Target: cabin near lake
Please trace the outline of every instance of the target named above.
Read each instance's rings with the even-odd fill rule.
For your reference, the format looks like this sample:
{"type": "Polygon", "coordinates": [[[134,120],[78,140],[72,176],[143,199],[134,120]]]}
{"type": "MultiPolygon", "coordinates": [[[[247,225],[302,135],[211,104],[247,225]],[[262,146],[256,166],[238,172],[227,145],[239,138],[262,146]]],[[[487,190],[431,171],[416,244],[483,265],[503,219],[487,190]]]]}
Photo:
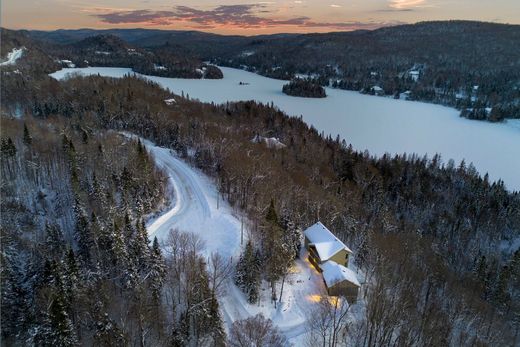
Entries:
{"type": "Polygon", "coordinates": [[[328,295],[333,296],[342,296],[346,298],[350,304],[357,301],[360,285],[355,272],[348,268],[349,257],[353,252],[328,229],[320,221],[313,225],[304,231],[305,239],[305,247],[308,252],[308,260],[322,275],[327,291],[328,295]]]}

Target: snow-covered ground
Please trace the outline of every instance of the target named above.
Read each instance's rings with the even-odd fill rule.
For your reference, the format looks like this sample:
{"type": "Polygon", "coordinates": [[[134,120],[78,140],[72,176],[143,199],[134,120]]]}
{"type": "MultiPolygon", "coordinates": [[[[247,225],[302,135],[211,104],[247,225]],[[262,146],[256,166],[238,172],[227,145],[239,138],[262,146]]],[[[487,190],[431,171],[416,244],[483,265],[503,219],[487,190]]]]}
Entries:
{"type": "MultiPolygon", "coordinates": [[[[159,241],[165,241],[170,230],[176,228],[181,231],[197,234],[205,243],[203,255],[208,256],[214,251],[229,259],[237,260],[241,251],[241,223],[234,213],[232,208],[224,201],[217,202],[217,190],[212,180],[177,157],[171,150],[159,147],[148,141],[142,140],[148,151],[152,154],[157,165],[167,173],[172,191],[172,205],[170,209],[149,224],[147,228],[151,238],[157,236],[159,241]]],[[[325,293],[325,288],[320,275],[307,261],[298,260],[286,280],[281,304],[275,309],[270,300],[270,290],[264,282],[262,287],[260,304],[256,305],[249,304],[244,295],[234,284],[231,278],[226,285],[226,293],[220,300],[224,320],[228,329],[233,321],[261,313],[274,322],[294,345],[301,345],[307,329],[307,319],[317,299],[325,293]]],[[[306,259],[306,255],[302,254],[302,259],[306,259]]]]}
{"type": "MultiPolygon", "coordinates": [[[[368,150],[374,155],[412,153],[433,155],[440,152],[445,162],[453,158],[457,163],[464,159],[468,163],[472,162],[478,171],[483,174],[488,172],[492,180],[502,179],[510,190],[520,190],[520,130],[514,121],[496,124],[460,118],[458,110],[437,105],[363,95],[356,92],[326,88],[327,98],[316,99],[287,96],[281,90],[285,81],[275,80],[237,69],[221,68],[225,76],[222,80],[180,79],[146,76],[154,81],[178,94],[182,92],[202,101],[221,103],[228,101],[255,100],[267,103],[271,102],[290,115],[302,116],[304,121],[321,131],[334,137],[338,134],[357,150],[368,150]],[[242,81],[248,85],[239,85],[242,81]]],[[[105,76],[120,77],[132,72],[130,68],[92,68],[81,69],[64,69],[51,74],[56,78],[63,78],[67,73],[98,74],[105,76]]]]}
{"type": "Polygon", "coordinates": [[[25,49],[25,47],[20,47],[22,48],[13,48],[13,50],[7,54],[7,60],[3,62],[0,63],[0,66],[13,65],[14,65],[19,58],[21,58],[25,49]]]}

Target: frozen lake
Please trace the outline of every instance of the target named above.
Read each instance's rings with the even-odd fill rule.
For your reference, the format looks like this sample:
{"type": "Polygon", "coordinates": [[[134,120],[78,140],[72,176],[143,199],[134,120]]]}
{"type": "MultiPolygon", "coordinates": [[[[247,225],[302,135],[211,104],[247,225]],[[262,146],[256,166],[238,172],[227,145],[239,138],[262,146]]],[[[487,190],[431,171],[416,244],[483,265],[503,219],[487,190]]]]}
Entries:
{"type": "MultiPolygon", "coordinates": [[[[463,159],[468,163],[472,162],[479,172],[483,174],[487,172],[492,180],[502,179],[509,189],[520,191],[520,122],[514,121],[498,124],[464,119],[459,117],[459,112],[452,108],[431,104],[364,95],[355,92],[326,88],[327,98],[321,99],[298,98],[285,95],[281,91],[282,85],[288,82],[268,78],[238,69],[221,68],[225,77],[220,80],[208,80],[180,79],[145,76],[177,94],[182,92],[201,101],[221,103],[228,101],[255,100],[265,103],[273,103],[288,114],[294,116],[302,116],[304,121],[321,131],[334,137],[338,134],[357,150],[366,150],[375,155],[402,153],[417,153],[431,157],[436,153],[441,154],[444,163],[453,158],[457,164],[463,159]],[[239,82],[249,83],[241,86],[239,82]]],[[[87,74],[99,74],[103,76],[120,77],[132,72],[131,69],[90,67],[78,69],[63,69],[50,75],[59,79],[72,72],[87,74]]]]}

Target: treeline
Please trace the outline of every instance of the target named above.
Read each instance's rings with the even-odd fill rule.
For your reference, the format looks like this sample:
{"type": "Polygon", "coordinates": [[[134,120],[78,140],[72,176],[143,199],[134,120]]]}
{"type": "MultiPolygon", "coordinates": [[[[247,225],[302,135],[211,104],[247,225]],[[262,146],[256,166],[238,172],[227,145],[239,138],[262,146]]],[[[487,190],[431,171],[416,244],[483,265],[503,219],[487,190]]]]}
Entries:
{"type": "MultiPolygon", "coordinates": [[[[280,245],[287,234],[281,224],[269,222],[270,209],[301,227],[309,225],[319,218],[356,250],[356,263],[367,275],[363,296],[367,303],[366,316],[354,327],[350,327],[349,334],[360,345],[398,344],[411,345],[434,345],[515,344],[518,330],[518,288],[513,251],[502,250],[501,243],[518,237],[520,225],[520,200],[517,193],[509,193],[501,182],[489,182],[488,177],[480,177],[471,165],[449,163],[443,164],[439,155],[429,159],[415,156],[385,156],[379,159],[353,150],[344,141],[325,137],[296,118],[290,118],[274,108],[248,102],[219,105],[202,104],[175,96],[176,104],[168,106],[162,101],[173,96],[152,83],[129,77],[118,80],[95,77],[69,79],[48,89],[33,91],[35,98],[23,107],[29,112],[44,99],[49,111],[38,116],[48,117],[64,107],[71,107],[70,119],[81,119],[89,127],[130,131],[173,149],[217,180],[220,194],[236,208],[246,211],[252,223],[252,243],[242,257],[262,262],[262,249],[272,238],[280,245]],[[275,149],[249,141],[256,133],[277,136],[287,147],[275,149]],[[40,93],[53,93],[51,98],[40,93]],[[511,271],[502,271],[506,265],[511,271]]],[[[257,276],[277,284],[284,280],[283,271],[265,266],[257,276]]],[[[251,292],[239,276],[235,281],[254,299],[254,285],[251,292]]]]}

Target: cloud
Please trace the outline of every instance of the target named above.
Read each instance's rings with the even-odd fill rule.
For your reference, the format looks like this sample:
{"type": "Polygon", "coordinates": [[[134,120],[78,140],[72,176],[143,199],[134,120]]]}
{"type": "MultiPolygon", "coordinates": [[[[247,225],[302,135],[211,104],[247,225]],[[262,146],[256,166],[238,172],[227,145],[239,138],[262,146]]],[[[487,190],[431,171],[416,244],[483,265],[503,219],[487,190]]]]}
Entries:
{"type": "Polygon", "coordinates": [[[207,29],[226,26],[245,29],[275,26],[288,26],[310,28],[328,28],[342,30],[371,29],[392,25],[403,24],[402,22],[358,22],[354,21],[340,22],[319,22],[305,16],[289,18],[275,18],[259,16],[259,13],[271,13],[265,4],[258,3],[256,4],[228,5],[221,5],[209,10],[201,10],[186,6],[177,6],[172,10],[168,11],[138,10],[112,11],[92,14],[103,22],[110,24],[134,24],[164,26],[181,23],[190,28],[207,29]]]}
{"type": "Polygon", "coordinates": [[[425,0],[389,0],[389,5],[391,8],[400,10],[407,9],[415,7],[419,7],[423,5],[427,1],[425,0]]]}
{"type": "Polygon", "coordinates": [[[330,6],[329,4],[330,7],[335,8],[340,8],[343,6],[335,4],[331,4],[330,6]]]}

